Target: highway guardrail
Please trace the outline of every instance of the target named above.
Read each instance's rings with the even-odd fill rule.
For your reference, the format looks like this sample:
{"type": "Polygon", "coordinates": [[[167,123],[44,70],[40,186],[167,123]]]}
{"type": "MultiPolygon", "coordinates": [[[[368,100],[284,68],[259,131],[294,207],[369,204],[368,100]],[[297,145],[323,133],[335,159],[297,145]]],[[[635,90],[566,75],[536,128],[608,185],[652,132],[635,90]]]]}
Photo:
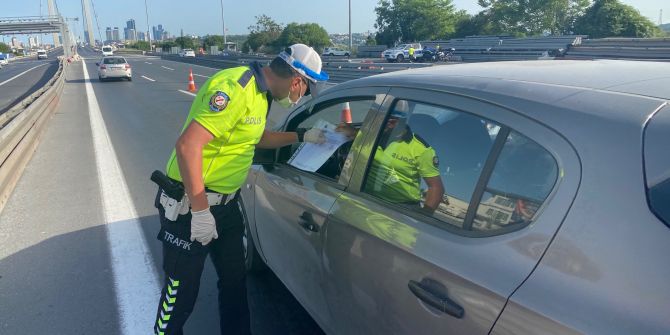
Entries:
{"type": "MultiPolygon", "coordinates": [[[[338,62],[329,61],[324,63],[323,68],[330,76],[330,82],[335,83],[339,83],[378,74],[423,67],[434,65],[431,63],[370,63],[338,62]]],[[[259,59],[254,57],[232,57],[228,59],[214,56],[186,57],[180,57],[176,55],[168,54],[160,57],[166,60],[176,61],[215,68],[224,69],[248,64],[253,61],[258,61],[265,64],[269,64],[272,59],[268,58],[259,59]]]]}
{"type": "Polygon", "coordinates": [[[6,203],[27,164],[32,156],[46,127],[47,122],[56,108],[64,85],[64,77],[63,73],[66,62],[62,59],[57,72],[44,86],[27,97],[0,116],[0,212],[6,203]]]}

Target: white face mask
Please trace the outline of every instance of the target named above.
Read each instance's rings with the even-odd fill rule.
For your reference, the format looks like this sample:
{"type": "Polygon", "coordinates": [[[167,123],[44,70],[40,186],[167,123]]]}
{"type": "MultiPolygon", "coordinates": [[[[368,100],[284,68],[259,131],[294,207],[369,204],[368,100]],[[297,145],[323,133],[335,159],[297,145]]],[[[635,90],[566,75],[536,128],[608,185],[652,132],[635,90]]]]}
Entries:
{"type": "Polygon", "coordinates": [[[292,101],[290,97],[291,92],[289,91],[288,95],[284,98],[282,99],[276,100],[280,105],[281,106],[286,109],[294,107],[297,105],[303,96],[301,94],[296,101],[292,101]]]}
{"type": "Polygon", "coordinates": [[[294,107],[298,104],[302,97],[303,96],[299,96],[299,97],[296,101],[292,101],[290,97],[290,92],[289,95],[282,99],[276,101],[281,105],[279,106],[281,106],[286,109],[294,107]]]}

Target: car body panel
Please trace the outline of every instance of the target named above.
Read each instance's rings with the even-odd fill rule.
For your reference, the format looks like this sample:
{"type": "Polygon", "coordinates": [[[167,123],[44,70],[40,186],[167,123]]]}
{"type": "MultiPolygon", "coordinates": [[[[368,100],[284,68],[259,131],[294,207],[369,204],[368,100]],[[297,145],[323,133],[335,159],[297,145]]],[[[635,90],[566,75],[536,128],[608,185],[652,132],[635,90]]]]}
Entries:
{"type": "Polygon", "coordinates": [[[649,117],[662,103],[657,100],[636,96],[590,91],[573,98],[583,101],[599,101],[599,105],[587,105],[594,116],[609,113],[612,117],[580,120],[581,136],[571,136],[583,164],[583,180],[577,198],[559,232],[535,271],[513,296],[494,330],[493,334],[561,334],[565,333],[640,334],[667,334],[670,330],[670,319],[667,312],[670,306],[670,290],[667,284],[670,270],[659,257],[670,254],[670,229],[651,213],[646,201],[642,160],[642,132],[645,116],[649,117]],[[624,116],[639,116],[639,122],[628,122],[624,116]]]}
{"type": "MultiPolygon", "coordinates": [[[[337,200],[327,227],[328,236],[324,250],[330,301],[335,319],[346,319],[338,333],[385,334],[390,332],[404,334],[432,334],[439,330],[457,333],[486,334],[502,310],[507,298],[531,272],[556,231],[577,190],[580,173],[579,160],[568,143],[547,129],[515,113],[487,103],[463,97],[419,90],[393,88],[389,94],[393,97],[444,105],[446,100],[452,109],[470,111],[482,111],[481,116],[503,124],[514,124],[514,129],[535,140],[558,157],[563,176],[558,182],[547,206],[532,225],[520,231],[500,236],[479,239],[457,235],[438,227],[428,218],[422,220],[401,210],[396,210],[367,195],[349,191],[337,200]],[[438,312],[417,299],[407,287],[410,280],[429,280],[444,289],[447,295],[465,309],[465,317],[460,319],[438,312]]],[[[353,178],[350,185],[360,185],[361,179],[353,178]]],[[[359,162],[368,161],[364,156],[359,162]]]]}

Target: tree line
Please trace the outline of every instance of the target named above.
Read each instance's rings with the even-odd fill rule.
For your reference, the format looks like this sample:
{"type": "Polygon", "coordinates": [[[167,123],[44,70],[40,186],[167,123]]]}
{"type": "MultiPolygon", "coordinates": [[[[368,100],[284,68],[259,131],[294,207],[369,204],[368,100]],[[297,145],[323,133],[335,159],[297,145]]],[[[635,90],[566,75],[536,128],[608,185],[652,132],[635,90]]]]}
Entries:
{"type": "Polygon", "coordinates": [[[377,17],[375,25],[377,32],[374,43],[390,45],[400,42],[407,42],[427,40],[439,40],[477,35],[509,35],[517,37],[576,34],[587,35],[591,38],[618,37],[650,37],[665,36],[664,32],[632,6],[626,5],[616,0],[477,0],[482,10],[474,16],[456,8],[451,0],[380,0],[375,10],[377,17]]]}

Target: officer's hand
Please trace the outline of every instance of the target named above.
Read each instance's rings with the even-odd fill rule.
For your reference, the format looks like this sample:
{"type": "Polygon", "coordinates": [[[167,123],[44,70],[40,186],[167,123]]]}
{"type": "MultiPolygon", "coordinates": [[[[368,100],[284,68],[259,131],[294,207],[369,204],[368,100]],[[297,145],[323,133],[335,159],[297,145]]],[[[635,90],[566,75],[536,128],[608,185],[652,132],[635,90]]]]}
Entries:
{"type": "Polygon", "coordinates": [[[212,240],[218,238],[218,234],[216,230],[216,225],[214,217],[211,213],[209,207],[204,210],[200,211],[192,211],[191,228],[191,241],[197,240],[199,242],[203,245],[209,244],[212,240]]]}
{"type": "Polygon", "coordinates": [[[346,136],[350,140],[355,138],[357,131],[356,129],[349,124],[345,123],[341,123],[337,126],[336,131],[341,133],[346,136]]]}
{"type": "Polygon", "coordinates": [[[322,144],[326,142],[326,139],[323,130],[315,128],[312,128],[305,132],[304,137],[304,142],[312,143],[317,144],[322,144]]]}

